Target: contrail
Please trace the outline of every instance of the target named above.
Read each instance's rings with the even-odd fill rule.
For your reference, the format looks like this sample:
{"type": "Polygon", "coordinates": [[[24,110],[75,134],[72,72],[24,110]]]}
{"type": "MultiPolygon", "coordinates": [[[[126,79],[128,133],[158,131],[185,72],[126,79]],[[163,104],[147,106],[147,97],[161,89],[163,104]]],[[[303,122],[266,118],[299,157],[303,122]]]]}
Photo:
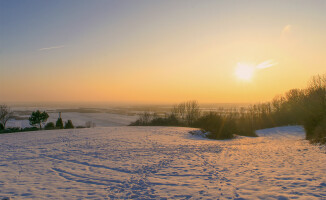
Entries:
{"type": "Polygon", "coordinates": [[[261,63],[256,66],[257,69],[263,69],[271,67],[278,64],[278,63],[272,60],[269,60],[265,61],[261,63]]]}
{"type": "Polygon", "coordinates": [[[39,51],[49,50],[54,49],[62,48],[66,46],[65,45],[61,45],[59,46],[55,46],[43,48],[39,49],[39,51]]]}

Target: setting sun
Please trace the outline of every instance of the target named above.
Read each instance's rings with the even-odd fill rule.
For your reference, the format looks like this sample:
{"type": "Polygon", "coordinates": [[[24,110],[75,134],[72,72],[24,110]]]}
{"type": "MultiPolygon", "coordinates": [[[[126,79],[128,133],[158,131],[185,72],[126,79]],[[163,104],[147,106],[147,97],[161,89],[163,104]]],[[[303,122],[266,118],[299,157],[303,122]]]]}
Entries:
{"type": "Polygon", "coordinates": [[[252,79],[255,69],[254,66],[246,64],[238,63],[235,71],[235,74],[239,79],[248,81],[252,79]]]}

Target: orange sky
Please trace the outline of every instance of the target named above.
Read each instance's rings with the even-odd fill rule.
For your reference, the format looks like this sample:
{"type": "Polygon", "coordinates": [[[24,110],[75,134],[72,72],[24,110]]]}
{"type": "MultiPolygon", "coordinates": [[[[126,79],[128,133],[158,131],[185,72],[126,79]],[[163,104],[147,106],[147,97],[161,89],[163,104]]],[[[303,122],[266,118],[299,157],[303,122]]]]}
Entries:
{"type": "Polygon", "coordinates": [[[326,26],[325,1],[275,1],[271,2],[251,1],[207,1],[203,3],[196,1],[175,2],[171,1],[139,1],[137,5],[132,2],[125,3],[94,1],[72,1],[60,1],[60,5],[52,6],[45,4],[30,5],[15,16],[9,9],[15,9],[18,5],[9,3],[0,8],[4,19],[0,21],[2,27],[0,40],[1,44],[0,50],[0,102],[35,101],[137,102],[150,103],[172,103],[194,99],[202,103],[250,103],[270,100],[275,96],[293,88],[303,88],[312,75],[325,73],[326,59],[326,26]],[[251,80],[242,80],[234,74],[238,63],[247,63],[255,65],[271,59],[276,65],[268,68],[256,70],[251,80]],[[84,17],[87,12],[89,17],[84,17]]]}

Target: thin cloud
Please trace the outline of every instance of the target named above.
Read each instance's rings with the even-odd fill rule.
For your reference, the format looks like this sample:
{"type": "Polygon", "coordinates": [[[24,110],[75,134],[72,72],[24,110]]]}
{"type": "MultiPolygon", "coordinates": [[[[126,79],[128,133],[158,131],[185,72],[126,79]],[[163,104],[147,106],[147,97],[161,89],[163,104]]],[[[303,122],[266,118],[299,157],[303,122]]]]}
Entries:
{"type": "Polygon", "coordinates": [[[287,25],[283,28],[282,32],[290,32],[292,29],[292,25],[287,25]]]}
{"type": "Polygon", "coordinates": [[[61,45],[59,46],[55,46],[49,47],[38,49],[40,51],[48,50],[57,49],[65,47],[65,45],[61,45]]]}
{"type": "Polygon", "coordinates": [[[265,61],[261,63],[256,66],[257,69],[263,69],[271,67],[278,64],[278,63],[272,60],[269,60],[265,61]]]}
{"type": "Polygon", "coordinates": [[[283,37],[290,34],[292,31],[293,30],[293,26],[291,25],[287,25],[282,29],[281,36],[283,37]]]}

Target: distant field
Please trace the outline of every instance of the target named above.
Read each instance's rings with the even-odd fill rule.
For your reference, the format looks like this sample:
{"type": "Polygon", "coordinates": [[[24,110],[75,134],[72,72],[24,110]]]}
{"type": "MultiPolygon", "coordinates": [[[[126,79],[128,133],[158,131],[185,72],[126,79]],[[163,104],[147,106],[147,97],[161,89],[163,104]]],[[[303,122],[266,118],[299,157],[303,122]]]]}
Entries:
{"type": "MultiPolygon", "coordinates": [[[[11,107],[14,112],[14,118],[8,122],[7,127],[18,127],[22,128],[29,127],[28,119],[32,112],[38,109],[42,111],[46,111],[50,116],[47,122],[55,122],[61,111],[63,120],[65,121],[69,119],[73,121],[74,125],[79,126],[84,126],[86,121],[91,121],[99,127],[120,126],[129,124],[137,119],[139,113],[145,112],[145,111],[162,115],[170,111],[173,105],[123,105],[83,104],[47,104],[43,105],[23,104],[11,105],[11,107]]],[[[231,112],[235,109],[248,106],[247,104],[201,104],[201,111],[231,112]]]]}

